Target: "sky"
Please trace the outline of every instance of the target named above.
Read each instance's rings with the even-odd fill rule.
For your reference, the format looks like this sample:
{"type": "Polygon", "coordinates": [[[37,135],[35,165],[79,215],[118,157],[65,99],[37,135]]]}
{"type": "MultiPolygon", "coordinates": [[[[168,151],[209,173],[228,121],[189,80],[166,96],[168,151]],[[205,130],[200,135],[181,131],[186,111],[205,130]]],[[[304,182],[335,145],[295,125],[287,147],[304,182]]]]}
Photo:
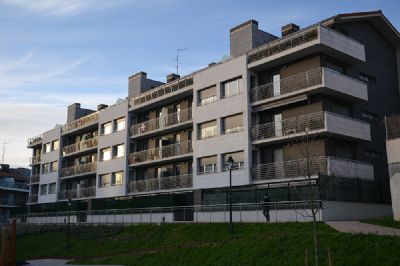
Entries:
{"type": "Polygon", "coordinates": [[[400,0],[324,0],[312,1],[288,0],[284,1],[266,0],[255,1],[213,0],[194,1],[190,0],[10,0],[0,0],[0,151],[3,152],[3,143],[7,143],[5,147],[5,162],[14,167],[27,167],[32,152],[26,148],[27,139],[66,122],[67,106],[75,102],[80,102],[83,108],[95,109],[98,103],[113,104],[119,98],[126,98],[128,89],[128,76],[141,71],[147,72],[148,78],[164,81],[169,73],[175,72],[175,58],[177,48],[188,48],[180,54],[180,74],[184,75],[206,66],[211,62],[220,62],[223,56],[229,54],[229,29],[249,19],[258,20],[260,29],[279,36],[281,26],[292,22],[303,27],[339,13],[382,10],[396,28],[400,30],[400,0]]]}

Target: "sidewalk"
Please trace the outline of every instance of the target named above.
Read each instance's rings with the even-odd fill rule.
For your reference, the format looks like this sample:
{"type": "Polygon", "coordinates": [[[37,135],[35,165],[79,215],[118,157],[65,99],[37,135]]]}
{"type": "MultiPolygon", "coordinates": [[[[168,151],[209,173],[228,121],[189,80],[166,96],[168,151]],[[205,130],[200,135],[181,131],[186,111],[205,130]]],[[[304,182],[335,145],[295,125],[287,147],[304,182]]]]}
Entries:
{"type": "Polygon", "coordinates": [[[400,229],[393,228],[358,222],[360,221],[333,221],[329,222],[326,222],[326,224],[338,231],[341,232],[347,233],[351,233],[356,234],[354,233],[370,234],[390,236],[400,236],[400,229]]]}
{"type": "MultiPolygon", "coordinates": [[[[89,265],[83,265],[67,264],[68,260],[52,259],[43,259],[41,260],[36,260],[28,261],[29,264],[26,264],[26,266],[62,266],[66,265],[71,266],[91,266],[89,265]]],[[[123,266],[121,265],[106,265],[109,266],[123,266]]],[[[101,265],[90,265],[93,266],[103,266],[101,265]]]]}

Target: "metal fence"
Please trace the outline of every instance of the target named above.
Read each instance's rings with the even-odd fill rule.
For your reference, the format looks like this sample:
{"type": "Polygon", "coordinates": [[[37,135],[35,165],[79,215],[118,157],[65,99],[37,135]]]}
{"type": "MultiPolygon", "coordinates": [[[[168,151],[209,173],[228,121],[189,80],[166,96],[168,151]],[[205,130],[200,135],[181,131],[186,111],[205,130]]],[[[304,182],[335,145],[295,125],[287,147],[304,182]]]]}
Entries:
{"type": "Polygon", "coordinates": [[[81,151],[87,150],[92,148],[97,147],[98,143],[98,137],[93,137],[95,138],[92,138],[79,142],[63,147],[63,155],[66,155],[71,154],[76,152],[81,151]]]}
{"type": "MultiPolygon", "coordinates": [[[[203,205],[185,206],[163,207],[122,209],[116,209],[89,211],[80,211],[45,213],[32,213],[28,215],[16,215],[18,223],[41,224],[65,224],[69,219],[71,223],[78,224],[127,224],[150,223],[174,223],[178,222],[199,223],[225,223],[229,221],[229,204],[220,204],[218,205],[203,205]]],[[[312,220],[310,201],[279,201],[281,202],[259,203],[241,203],[232,205],[232,214],[233,222],[267,222],[266,216],[269,212],[269,222],[299,222],[312,220]]],[[[321,210],[322,206],[322,201],[315,201],[314,206],[317,213],[317,219],[322,220],[321,210]]]]}
{"type": "Polygon", "coordinates": [[[86,126],[89,124],[97,122],[99,118],[99,112],[94,112],[96,113],[93,113],[78,119],[73,121],[66,124],[62,127],[62,133],[64,134],[76,129],[79,128],[86,126]]]}
{"type": "Polygon", "coordinates": [[[96,162],[92,162],[88,163],[71,166],[71,167],[62,168],[61,171],[61,177],[71,176],[79,174],[86,173],[95,172],[97,168],[97,166],[96,162]]]}
{"type": "Polygon", "coordinates": [[[188,174],[186,175],[171,176],[165,177],[148,179],[144,180],[130,181],[128,187],[128,192],[131,193],[145,192],[176,189],[192,188],[193,183],[192,174],[188,174]]]}
{"type": "Polygon", "coordinates": [[[131,164],[140,162],[151,161],[169,157],[172,157],[192,153],[192,141],[185,141],[156,148],[136,152],[129,154],[129,163],[131,164]]]}

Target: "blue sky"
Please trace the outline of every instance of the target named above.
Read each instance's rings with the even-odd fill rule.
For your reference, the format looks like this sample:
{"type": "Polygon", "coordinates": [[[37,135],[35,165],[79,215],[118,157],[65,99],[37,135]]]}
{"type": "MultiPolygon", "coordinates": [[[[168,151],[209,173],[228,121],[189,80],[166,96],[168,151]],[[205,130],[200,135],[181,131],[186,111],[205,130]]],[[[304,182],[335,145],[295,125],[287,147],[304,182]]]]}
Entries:
{"type": "Polygon", "coordinates": [[[139,71],[147,72],[149,78],[164,81],[167,74],[175,71],[175,63],[176,48],[188,48],[181,55],[181,74],[186,74],[202,67],[213,61],[218,62],[225,55],[229,53],[229,29],[251,18],[258,20],[260,28],[275,35],[280,35],[280,26],[292,22],[303,27],[338,13],[376,10],[381,9],[398,30],[400,27],[400,1],[336,0],[298,1],[235,1],[144,0],[0,0],[0,145],[7,141],[5,162],[17,166],[27,166],[30,153],[26,148],[26,139],[65,122],[67,106],[74,102],[81,102],[83,107],[94,108],[99,103],[111,104],[127,95],[127,80],[128,76],[139,71]]]}

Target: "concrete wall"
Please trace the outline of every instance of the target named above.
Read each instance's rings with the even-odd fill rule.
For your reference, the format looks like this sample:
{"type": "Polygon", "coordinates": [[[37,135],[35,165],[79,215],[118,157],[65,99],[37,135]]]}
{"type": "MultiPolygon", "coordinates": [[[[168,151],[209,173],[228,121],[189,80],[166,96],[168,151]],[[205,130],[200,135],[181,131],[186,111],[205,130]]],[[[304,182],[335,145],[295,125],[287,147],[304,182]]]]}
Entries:
{"type": "Polygon", "coordinates": [[[400,221],[400,138],[399,138],[386,141],[388,161],[389,165],[390,183],[391,197],[394,219],[400,221]]]}
{"type": "Polygon", "coordinates": [[[334,201],[328,201],[324,202],[323,201],[322,218],[323,221],[348,220],[359,220],[373,218],[377,218],[387,216],[391,216],[392,214],[391,206],[389,205],[378,204],[366,203],[346,202],[334,201]]]}

